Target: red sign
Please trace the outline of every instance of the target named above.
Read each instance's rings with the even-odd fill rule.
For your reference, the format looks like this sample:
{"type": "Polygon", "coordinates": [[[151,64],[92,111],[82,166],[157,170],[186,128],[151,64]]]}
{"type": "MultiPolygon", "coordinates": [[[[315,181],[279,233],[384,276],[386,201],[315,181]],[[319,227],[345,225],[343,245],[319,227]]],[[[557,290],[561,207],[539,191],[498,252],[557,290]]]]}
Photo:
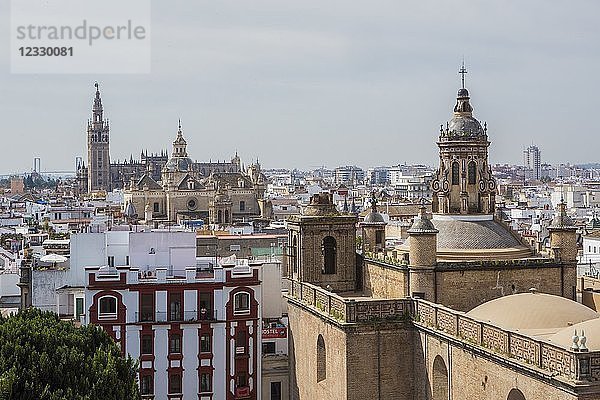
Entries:
{"type": "Polygon", "coordinates": [[[262,331],[262,338],[286,338],[287,336],[287,331],[286,327],[277,327],[273,328],[264,328],[262,331]]]}

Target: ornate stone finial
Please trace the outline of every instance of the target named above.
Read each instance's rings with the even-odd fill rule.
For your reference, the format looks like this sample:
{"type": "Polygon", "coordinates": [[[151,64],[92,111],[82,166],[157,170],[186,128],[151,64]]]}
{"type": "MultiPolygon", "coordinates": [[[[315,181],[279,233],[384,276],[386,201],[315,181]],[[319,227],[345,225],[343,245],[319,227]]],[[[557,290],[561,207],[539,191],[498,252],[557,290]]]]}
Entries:
{"type": "Polygon", "coordinates": [[[575,328],[574,334],[572,337],[572,341],[571,350],[577,351],[579,350],[579,346],[578,341],[579,343],[579,337],[577,333],[577,331],[575,328]]]}
{"type": "Polygon", "coordinates": [[[370,199],[371,204],[371,208],[372,212],[377,212],[377,203],[376,192],[374,189],[371,193],[371,201],[370,199]]]}
{"type": "Polygon", "coordinates": [[[178,129],[180,133],[181,131],[181,121],[182,120],[178,119],[178,129]]]}
{"type": "Polygon", "coordinates": [[[579,347],[579,351],[583,352],[588,351],[588,349],[586,345],[587,340],[587,336],[586,338],[583,328],[579,337],[579,341],[578,345],[579,347]]]}
{"type": "Polygon", "coordinates": [[[94,85],[97,91],[99,90],[99,85],[97,81],[96,80],[94,85]]]}

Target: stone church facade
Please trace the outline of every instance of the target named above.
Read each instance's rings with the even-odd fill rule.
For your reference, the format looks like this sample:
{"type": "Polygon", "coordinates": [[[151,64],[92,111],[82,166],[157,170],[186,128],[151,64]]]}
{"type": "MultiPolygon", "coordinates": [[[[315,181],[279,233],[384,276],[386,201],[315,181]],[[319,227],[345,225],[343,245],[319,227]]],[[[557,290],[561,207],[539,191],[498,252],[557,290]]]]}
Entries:
{"type": "Polygon", "coordinates": [[[487,154],[487,130],[473,117],[467,90],[463,87],[459,92],[452,119],[439,138],[440,163],[433,189],[436,200],[433,216],[427,215],[424,206],[409,231],[408,245],[399,251],[385,252],[385,223],[374,204],[371,213],[360,223],[363,247],[358,252],[347,240],[356,235],[356,217],[338,214],[328,194],[314,195],[303,216],[291,220],[285,269],[290,330],[290,390],[292,400],[335,399],[422,400],[477,399],[520,400],[541,399],[600,399],[600,338],[593,337],[600,329],[600,315],[573,300],[575,296],[577,247],[575,229],[562,204],[550,228],[551,254],[536,254],[494,214],[495,182],[489,170],[487,154]]]}
{"type": "Polygon", "coordinates": [[[186,142],[180,125],[174,142],[171,156],[162,169],[160,182],[156,182],[148,172],[137,179],[132,177],[128,186],[124,191],[125,204],[130,206],[138,215],[139,219],[145,218],[146,222],[155,221],[171,221],[202,220],[206,223],[220,225],[229,225],[238,221],[250,221],[263,215],[263,199],[266,186],[266,178],[261,171],[258,163],[251,165],[246,172],[213,172],[206,177],[194,167],[194,163],[188,155],[186,142]]]}

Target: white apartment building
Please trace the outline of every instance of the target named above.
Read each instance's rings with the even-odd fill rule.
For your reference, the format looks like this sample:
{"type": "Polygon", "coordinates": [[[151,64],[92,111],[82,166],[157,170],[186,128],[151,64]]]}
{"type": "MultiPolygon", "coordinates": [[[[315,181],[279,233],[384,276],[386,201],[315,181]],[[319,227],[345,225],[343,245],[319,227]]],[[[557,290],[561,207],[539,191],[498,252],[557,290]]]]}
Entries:
{"type": "Polygon", "coordinates": [[[523,150],[523,163],[525,174],[525,179],[530,179],[539,180],[541,177],[541,153],[538,147],[534,145],[532,145],[523,150]]]}

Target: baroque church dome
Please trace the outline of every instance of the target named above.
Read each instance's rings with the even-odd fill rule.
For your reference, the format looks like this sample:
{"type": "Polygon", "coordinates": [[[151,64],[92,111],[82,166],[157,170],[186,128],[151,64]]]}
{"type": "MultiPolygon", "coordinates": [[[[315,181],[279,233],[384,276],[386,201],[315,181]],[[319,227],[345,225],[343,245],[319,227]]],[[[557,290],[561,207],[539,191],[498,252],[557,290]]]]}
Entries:
{"type": "Polygon", "coordinates": [[[458,90],[457,102],[454,108],[454,113],[451,119],[448,123],[446,131],[444,136],[449,140],[459,140],[480,139],[486,135],[485,129],[477,119],[473,117],[472,113],[473,109],[469,101],[470,99],[468,90],[465,87],[458,90]]]}

